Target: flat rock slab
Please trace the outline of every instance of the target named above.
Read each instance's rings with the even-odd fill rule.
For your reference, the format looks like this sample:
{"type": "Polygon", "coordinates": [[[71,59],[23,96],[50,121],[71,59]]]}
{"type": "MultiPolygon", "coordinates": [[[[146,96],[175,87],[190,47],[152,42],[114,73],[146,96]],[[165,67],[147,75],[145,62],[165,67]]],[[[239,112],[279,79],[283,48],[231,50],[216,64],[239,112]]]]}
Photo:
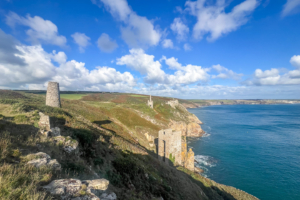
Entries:
{"type": "Polygon", "coordinates": [[[88,184],[88,188],[102,190],[106,190],[108,188],[109,182],[108,180],[104,179],[96,179],[94,180],[89,180],[83,181],[83,183],[87,183],[88,184]]]}

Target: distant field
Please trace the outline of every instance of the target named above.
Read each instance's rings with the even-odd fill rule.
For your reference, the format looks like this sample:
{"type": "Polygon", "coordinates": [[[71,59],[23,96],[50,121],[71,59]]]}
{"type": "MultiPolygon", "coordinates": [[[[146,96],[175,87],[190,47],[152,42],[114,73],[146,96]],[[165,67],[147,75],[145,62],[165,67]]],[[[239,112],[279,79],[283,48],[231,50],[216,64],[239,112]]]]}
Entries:
{"type": "Polygon", "coordinates": [[[80,99],[84,96],[89,95],[87,94],[60,94],[60,97],[65,99],[74,100],[79,100],[80,99]]]}
{"type": "Polygon", "coordinates": [[[138,97],[145,97],[147,96],[141,95],[131,95],[129,96],[138,97]]]}

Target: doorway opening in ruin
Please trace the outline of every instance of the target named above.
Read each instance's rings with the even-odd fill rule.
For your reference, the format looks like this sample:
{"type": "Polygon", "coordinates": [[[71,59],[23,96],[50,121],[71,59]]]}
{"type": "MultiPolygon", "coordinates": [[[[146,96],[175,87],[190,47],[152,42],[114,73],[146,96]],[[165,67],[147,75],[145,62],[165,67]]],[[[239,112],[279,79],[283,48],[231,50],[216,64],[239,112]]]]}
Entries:
{"type": "Polygon", "coordinates": [[[163,142],[163,160],[165,163],[165,156],[166,152],[165,154],[166,150],[166,145],[164,139],[163,142]]]}

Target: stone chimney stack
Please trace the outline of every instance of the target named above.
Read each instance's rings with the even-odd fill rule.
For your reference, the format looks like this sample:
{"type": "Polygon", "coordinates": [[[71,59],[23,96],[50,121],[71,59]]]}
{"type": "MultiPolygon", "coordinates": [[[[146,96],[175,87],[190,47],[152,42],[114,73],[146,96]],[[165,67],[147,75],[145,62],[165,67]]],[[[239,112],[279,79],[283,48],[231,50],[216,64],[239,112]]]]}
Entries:
{"type": "Polygon", "coordinates": [[[48,106],[55,107],[59,107],[60,109],[61,105],[60,98],[59,83],[55,82],[48,82],[48,85],[46,97],[46,105],[48,106]]]}

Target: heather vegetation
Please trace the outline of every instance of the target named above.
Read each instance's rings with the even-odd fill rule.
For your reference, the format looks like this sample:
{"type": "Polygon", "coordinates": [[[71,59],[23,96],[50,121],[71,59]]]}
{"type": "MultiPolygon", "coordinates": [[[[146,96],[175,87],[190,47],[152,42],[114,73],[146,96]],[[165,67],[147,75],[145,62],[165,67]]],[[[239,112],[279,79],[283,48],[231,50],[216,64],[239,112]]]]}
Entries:
{"type": "Polygon", "coordinates": [[[162,196],[165,200],[170,199],[192,200],[197,199],[254,199],[252,196],[230,187],[223,186],[181,167],[167,166],[157,160],[154,147],[150,147],[144,133],[157,136],[157,131],[168,126],[168,120],[187,120],[189,113],[183,108],[172,109],[165,102],[171,99],[160,97],[154,97],[154,110],[146,106],[147,97],[142,95],[99,93],[87,94],[76,100],[62,98],[62,108],[54,108],[45,106],[45,96],[38,94],[0,90],[0,199],[51,199],[51,196],[40,188],[55,179],[66,178],[76,178],[84,180],[102,177],[110,181],[110,189],[116,193],[119,199],[131,199],[135,200],[142,199],[156,199],[162,196]],[[39,112],[49,115],[53,124],[61,129],[61,136],[69,136],[69,140],[79,141],[79,153],[67,154],[63,151],[61,143],[57,143],[50,137],[46,137],[40,134],[38,125],[39,117],[39,112]],[[61,164],[62,170],[56,172],[46,167],[38,169],[25,164],[30,159],[28,155],[37,152],[45,152],[61,164]],[[152,123],[151,119],[156,119],[152,123]]]}

